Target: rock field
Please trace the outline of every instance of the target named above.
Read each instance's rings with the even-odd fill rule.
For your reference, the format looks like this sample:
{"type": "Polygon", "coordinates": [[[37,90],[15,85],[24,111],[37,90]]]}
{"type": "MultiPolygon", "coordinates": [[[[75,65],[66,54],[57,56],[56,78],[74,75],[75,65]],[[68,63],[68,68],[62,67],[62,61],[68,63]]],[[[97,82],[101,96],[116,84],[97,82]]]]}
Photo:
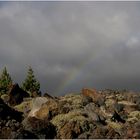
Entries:
{"type": "Polygon", "coordinates": [[[54,97],[47,95],[41,97],[31,98],[24,98],[22,102],[18,105],[15,101],[13,105],[9,104],[5,98],[0,98],[0,139],[55,139],[140,139],[140,93],[137,93],[128,91],[124,91],[106,90],[98,91],[91,89],[82,89],[81,93],[75,94],[68,94],[64,96],[54,97]]]}

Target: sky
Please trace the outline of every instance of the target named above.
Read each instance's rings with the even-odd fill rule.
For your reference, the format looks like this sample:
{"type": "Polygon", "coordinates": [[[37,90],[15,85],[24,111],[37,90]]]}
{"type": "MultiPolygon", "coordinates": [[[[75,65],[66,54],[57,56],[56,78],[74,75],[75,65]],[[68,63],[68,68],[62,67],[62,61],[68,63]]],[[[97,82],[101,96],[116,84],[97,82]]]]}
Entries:
{"type": "Polygon", "coordinates": [[[14,82],[21,84],[26,77],[29,65],[33,68],[35,76],[39,81],[41,85],[41,91],[54,95],[61,95],[74,92],[80,92],[82,88],[109,89],[125,89],[129,90],[140,91],[140,11],[140,2],[128,1],[130,2],[115,2],[113,1],[103,2],[92,1],[88,2],[84,1],[78,2],[74,1],[68,2],[64,1],[59,2],[55,1],[51,2],[48,1],[44,2],[0,2],[0,71],[6,66],[14,82]]]}

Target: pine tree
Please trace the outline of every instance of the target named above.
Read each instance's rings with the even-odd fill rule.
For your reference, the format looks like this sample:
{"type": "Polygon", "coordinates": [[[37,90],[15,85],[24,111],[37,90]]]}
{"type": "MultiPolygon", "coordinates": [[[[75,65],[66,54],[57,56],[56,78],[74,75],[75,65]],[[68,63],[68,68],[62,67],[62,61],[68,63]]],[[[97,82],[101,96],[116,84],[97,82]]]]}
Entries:
{"type": "Polygon", "coordinates": [[[10,75],[7,71],[6,67],[5,66],[0,77],[0,94],[4,94],[8,92],[9,89],[12,84],[12,80],[10,75]]]}
{"type": "Polygon", "coordinates": [[[40,94],[40,90],[39,92],[40,88],[40,84],[36,79],[34,75],[34,72],[32,68],[30,67],[29,67],[26,79],[25,80],[23,83],[22,88],[26,91],[32,94],[35,93],[40,94]]]}

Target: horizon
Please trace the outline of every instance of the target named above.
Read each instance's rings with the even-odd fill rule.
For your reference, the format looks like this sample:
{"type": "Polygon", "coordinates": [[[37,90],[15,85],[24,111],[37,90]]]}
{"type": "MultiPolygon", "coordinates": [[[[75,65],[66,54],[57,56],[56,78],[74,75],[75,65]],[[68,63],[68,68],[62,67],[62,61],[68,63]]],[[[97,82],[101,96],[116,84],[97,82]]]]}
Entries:
{"type": "Polygon", "coordinates": [[[134,1],[129,2],[125,1],[88,1],[90,2],[82,1],[67,1],[60,2],[56,1],[28,2],[0,2],[0,71],[6,66],[9,73],[14,81],[20,84],[26,77],[28,66],[33,68],[35,77],[40,83],[42,93],[46,92],[52,95],[62,95],[73,92],[78,92],[85,87],[94,88],[98,90],[103,89],[114,89],[140,91],[139,82],[140,84],[140,23],[140,1],[134,1]]]}

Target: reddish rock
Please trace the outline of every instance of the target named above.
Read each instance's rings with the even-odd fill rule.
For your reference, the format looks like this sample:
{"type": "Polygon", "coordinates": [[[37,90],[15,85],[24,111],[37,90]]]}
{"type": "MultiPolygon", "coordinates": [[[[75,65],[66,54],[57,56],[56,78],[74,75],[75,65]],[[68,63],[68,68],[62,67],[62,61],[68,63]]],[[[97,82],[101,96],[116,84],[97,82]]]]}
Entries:
{"type": "Polygon", "coordinates": [[[131,139],[129,138],[133,139],[131,138],[140,139],[140,128],[132,127],[134,128],[129,128],[127,131],[125,138],[127,139],[131,139]]]}
{"type": "Polygon", "coordinates": [[[83,89],[82,90],[82,95],[92,97],[96,97],[98,95],[96,90],[94,89],[89,89],[85,88],[83,89]]]}
{"type": "Polygon", "coordinates": [[[94,102],[98,104],[100,106],[104,104],[104,97],[100,94],[94,89],[91,89],[86,88],[82,89],[82,95],[85,96],[91,97],[93,101],[94,102]]]}
{"type": "Polygon", "coordinates": [[[135,131],[133,130],[135,129],[128,129],[126,136],[126,138],[134,138],[135,131]]]}

